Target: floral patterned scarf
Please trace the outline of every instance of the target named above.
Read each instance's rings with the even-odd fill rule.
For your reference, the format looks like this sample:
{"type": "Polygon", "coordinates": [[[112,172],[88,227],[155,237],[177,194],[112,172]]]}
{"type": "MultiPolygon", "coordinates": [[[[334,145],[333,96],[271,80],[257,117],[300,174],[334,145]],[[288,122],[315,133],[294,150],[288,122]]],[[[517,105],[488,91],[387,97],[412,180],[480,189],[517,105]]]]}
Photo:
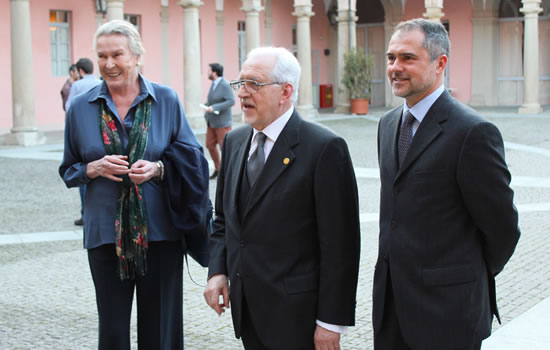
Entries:
{"type": "MultiPolygon", "coordinates": [[[[144,203],[142,186],[132,183],[127,175],[123,175],[121,185],[121,194],[117,204],[115,221],[116,241],[116,252],[119,259],[119,276],[121,280],[132,279],[136,276],[142,276],[146,274],[147,270],[146,254],[148,246],[148,226],[144,203]]],[[[122,145],[113,114],[105,104],[105,100],[101,99],[98,108],[100,130],[107,155],[127,155],[129,165],[143,158],[147,144],[151,113],[152,99],[148,97],[138,104],[136,110],[133,125],[129,137],[126,153],[123,152],[122,145]]]]}

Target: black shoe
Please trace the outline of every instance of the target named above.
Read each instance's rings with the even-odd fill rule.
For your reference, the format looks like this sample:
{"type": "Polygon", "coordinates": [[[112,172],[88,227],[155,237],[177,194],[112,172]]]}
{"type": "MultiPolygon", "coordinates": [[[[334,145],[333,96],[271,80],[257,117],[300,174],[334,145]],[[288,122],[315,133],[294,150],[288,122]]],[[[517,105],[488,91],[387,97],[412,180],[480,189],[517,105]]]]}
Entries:
{"type": "Polygon", "coordinates": [[[210,179],[215,179],[218,175],[218,171],[216,171],[218,170],[214,171],[210,177],[210,179]]]}
{"type": "Polygon", "coordinates": [[[80,218],[74,221],[75,226],[76,225],[79,226],[83,226],[83,220],[84,219],[80,218]]]}

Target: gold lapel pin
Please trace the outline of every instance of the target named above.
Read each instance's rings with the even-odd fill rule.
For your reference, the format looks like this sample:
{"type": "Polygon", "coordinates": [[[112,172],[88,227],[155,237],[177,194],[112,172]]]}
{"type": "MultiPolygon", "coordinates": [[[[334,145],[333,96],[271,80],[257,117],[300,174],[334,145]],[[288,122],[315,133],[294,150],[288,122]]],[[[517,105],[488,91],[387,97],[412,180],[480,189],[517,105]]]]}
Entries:
{"type": "Polygon", "coordinates": [[[290,163],[290,159],[288,158],[284,158],[283,161],[284,164],[287,165],[290,163]]]}

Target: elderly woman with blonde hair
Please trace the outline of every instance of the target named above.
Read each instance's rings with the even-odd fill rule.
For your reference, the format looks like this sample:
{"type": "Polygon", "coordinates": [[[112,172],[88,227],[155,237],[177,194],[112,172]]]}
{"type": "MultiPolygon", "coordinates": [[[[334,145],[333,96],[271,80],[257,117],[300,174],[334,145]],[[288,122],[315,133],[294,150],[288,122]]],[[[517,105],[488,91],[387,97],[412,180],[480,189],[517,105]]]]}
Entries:
{"type": "MultiPolygon", "coordinates": [[[[201,146],[194,136],[186,119],[180,100],[173,89],[149,81],[138,72],[144,50],[140,35],[130,23],[116,20],[101,25],[95,34],[94,45],[103,82],[75,98],[67,115],[64,156],[59,172],[68,187],[88,185],[84,208],[84,246],[87,250],[90,269],[95,288],[99,320],[99,349],[130,349],[130,320],[134,291],[137,296],[138,349],[183,349],[182,275],[185,247],[182,243],[182,233],[175,226],[170,216],[170,199],[165,187],[165,164],[162,159],[166,151],[175,144],[183,145],[196,154],[195,159],[200,165],[205,163],[201,146]]],[[[205,172],[197,171],[189,176],[189,181],[207,188],[208,168],[205,172]]]]}

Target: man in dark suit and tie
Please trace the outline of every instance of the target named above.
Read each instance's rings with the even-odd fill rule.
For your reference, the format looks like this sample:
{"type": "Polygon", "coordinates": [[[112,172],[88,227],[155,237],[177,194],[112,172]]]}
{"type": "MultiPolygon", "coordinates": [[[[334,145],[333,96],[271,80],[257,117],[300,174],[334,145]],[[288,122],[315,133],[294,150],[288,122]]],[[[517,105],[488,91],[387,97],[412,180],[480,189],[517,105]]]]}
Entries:
{"type": "Polygon", "coordinates": [[[220,315],[230,303],[236,337],[241,338],[246,349],[270,349],[301,350],[318,348],[339,349],[340,333],[354,324],[360,247],[360,231],[357,187],[352,163],[345,141],[324,127],[302,120],[294,108],[301,69],[296,59],[288,50],[281,48],[259,48],[251,51],[242,67],[239,79],[231,83],[238,92],[245,126],[226,134],[216,192],[216,215],[210,249],[209,281],[204,293],[207,303],[220,315]],[[218,302],[223,295],[223,303],[218,302]]]}
{"type": "Polygon", "coordinates": [[[214,163],[215,169],[214,173],[209,177],[212,179],[216,178],[218,174],[220,166],[220,154],[217,148],[219,144],[222,152],[223,137],[231,130],[232,122],[232,113],[231,108],[235,103],[235,99],[229,83],[223,77],[223,66],[217,63],[211,63],[209,66],[208,78],[213,81],[207,97],[205,117],[207,123],[206,142],[206,146],[214,163]]]}
{"type": "Polygon", "coordinates": [[[374,275],[373,309],[374,342],[376,350],[394,349],[437,350],[480,349],[482,340],[490,335],[493,315],[499,318],[495,293],[495,277],[502,269],[513,253],[519,238],[518,215],[513,203],[513,192],[509,186],[511,179],[505,160],[503,141],[499,130],[473,110],[458,102],[446,92],[443,85],[444,73],[448,60],[450,45],[447,32],[441,24],[420,19],[399,23],[389,43],[387,55],[387,73],[394,94],[405,98],[405,103],[384,115],[379,124],[378,137],[378,150],[381,184],[379,254],[374,275]]]}

